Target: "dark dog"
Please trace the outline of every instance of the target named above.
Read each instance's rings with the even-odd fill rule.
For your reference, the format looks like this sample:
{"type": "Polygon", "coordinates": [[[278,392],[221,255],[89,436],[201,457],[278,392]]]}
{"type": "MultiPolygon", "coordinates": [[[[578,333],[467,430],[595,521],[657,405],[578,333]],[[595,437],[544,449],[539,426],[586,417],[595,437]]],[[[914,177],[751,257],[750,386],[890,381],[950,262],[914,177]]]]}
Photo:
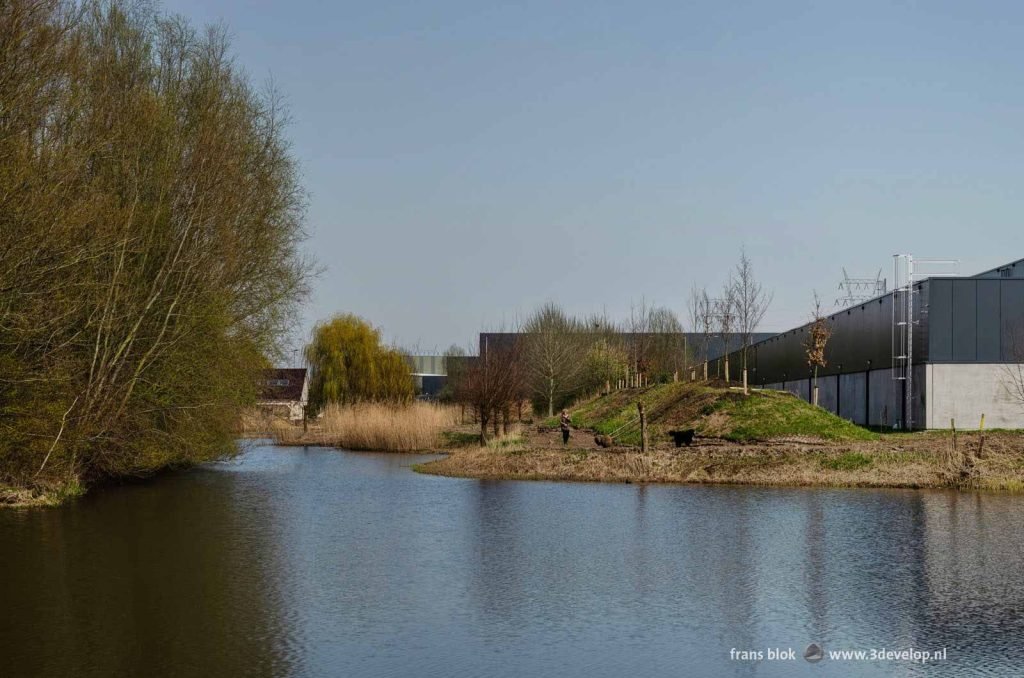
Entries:
{"type": "Polygon", "coordinates": [[[681,447],[684,443],[689,448],[695,437],[695,429],[687,429],[685,430],[676,430],[668,431],[668,435],[672,438],[677,448],[681,447]]]}
{"type": "Polygon", "coordinates": [[[600,447],[605,448],[611,448],[614,444],[612,437],[607,435],[597,435],[594,440],[596,444],[600,447]]]}

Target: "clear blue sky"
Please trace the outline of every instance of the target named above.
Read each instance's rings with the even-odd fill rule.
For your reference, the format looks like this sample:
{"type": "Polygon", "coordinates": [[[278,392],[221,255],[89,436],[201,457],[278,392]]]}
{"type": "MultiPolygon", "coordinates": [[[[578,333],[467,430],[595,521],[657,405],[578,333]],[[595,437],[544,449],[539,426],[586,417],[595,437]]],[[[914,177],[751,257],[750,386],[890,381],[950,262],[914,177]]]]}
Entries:
{"type": "Polygon", "coordinates": [[[960,258],[966,274],[1024,256],[1024,4],[1014,3],[914,2],[789,3],[669,2],[360,2],[168,0],[164,7],[200,23],[223,20],[232,32],[238,62],[259,82],[272,76],[292,107],[291,134],[311,198],[309,247],[326,267],[307,312],[307,324],[341,310],[359,313],[383,328],[389,340],[426,351],[469,342],[478,330],[508,323],[549,299],[573,311],[627,315],[630,303],[644,298],[685,314],[685,297],[693,282],[719,288],[744,243],[763,282],[776,293],[763,329],[782,330],[806,321],[814,287],[831,303],[842,271],[891,274],[891,253],[960,258]]]}

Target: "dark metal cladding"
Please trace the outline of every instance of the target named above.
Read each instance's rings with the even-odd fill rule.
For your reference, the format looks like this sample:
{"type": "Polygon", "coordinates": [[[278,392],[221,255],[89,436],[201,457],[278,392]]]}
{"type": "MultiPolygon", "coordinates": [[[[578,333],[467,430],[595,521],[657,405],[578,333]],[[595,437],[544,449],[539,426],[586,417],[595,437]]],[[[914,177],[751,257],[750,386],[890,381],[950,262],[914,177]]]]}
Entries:
{"type": "MultiPolygon", "coordinates": [[[[936,363],[987,363],[1017,361],[1024,352],[1024,259],[979,275],[965,278],[933,277],[915,284],[913,364],[936,363]]],[[[819,376],[856,373],[892,367],[892,295],[888,294],[827,316],[833,331],[826,353],[827,366],[819,370],[819,376]]],[[[748,379],[754,386],[802,379],[811,376],[811,368],[807,365],[805,345],[810,327],[810,323],[752,345],[748,358],[748,379]]],[[[731,379],[741,379],[742,359],[739,350],[729,354],[731,379]]],[[[724,363],[719,359],[710,363],[710,374],[723,374],[724,363]]]]}

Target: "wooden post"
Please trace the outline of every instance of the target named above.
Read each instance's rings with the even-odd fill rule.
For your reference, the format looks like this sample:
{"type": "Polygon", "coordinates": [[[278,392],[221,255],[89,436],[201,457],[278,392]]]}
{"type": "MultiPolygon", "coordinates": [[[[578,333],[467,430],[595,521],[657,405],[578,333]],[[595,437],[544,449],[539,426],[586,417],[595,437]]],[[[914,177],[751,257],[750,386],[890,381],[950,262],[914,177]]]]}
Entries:
{"type": "Polygon", "coordinates": [[[980,435],[979,440],[979,444],[977,456],[979,458],[983,458],[983,448],[985,440],[985,435],[984,431],[985,423],[985,417],[984,412],[981,416],[980,426],[979,431],[980,435]]]}
{"type": "Polygon", "coordinates": [[[648,447],[647,422],[644,405],[642,401],[638,401],[637,406],[639,414],[641,438],[641,451],[646,454],[648,447]]]}
{"type": "Polygon", "coordinates": [[[708,364],[706,360],[703,365],[703,380],[706,381],[708,380],[708,364]]]}
{"type": "Polygon", "coordinates": [[[743,391],[745,395],[749,395],[748,382],[748,376],[747,369],[743,368],[742,374],[743,386],[743,391]]]}

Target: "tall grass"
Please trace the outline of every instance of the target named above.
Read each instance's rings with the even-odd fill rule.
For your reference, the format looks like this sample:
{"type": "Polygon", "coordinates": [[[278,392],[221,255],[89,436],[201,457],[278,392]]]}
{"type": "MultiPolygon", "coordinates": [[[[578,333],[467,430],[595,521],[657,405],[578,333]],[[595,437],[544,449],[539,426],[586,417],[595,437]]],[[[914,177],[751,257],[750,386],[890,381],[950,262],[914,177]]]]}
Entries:
{"type": "Polygon", "coordinates": [[[454,407],[418,402],[406,405],[374,404],[370,403],[346,406],[328,405],[317,422],[304,435],[300,427],[274,430],[275,436],[282,443],[312,442],[355,450],[409,452],[436,449],[443,446],[442,432],[459,424],[459,409],[454,407]]]}

